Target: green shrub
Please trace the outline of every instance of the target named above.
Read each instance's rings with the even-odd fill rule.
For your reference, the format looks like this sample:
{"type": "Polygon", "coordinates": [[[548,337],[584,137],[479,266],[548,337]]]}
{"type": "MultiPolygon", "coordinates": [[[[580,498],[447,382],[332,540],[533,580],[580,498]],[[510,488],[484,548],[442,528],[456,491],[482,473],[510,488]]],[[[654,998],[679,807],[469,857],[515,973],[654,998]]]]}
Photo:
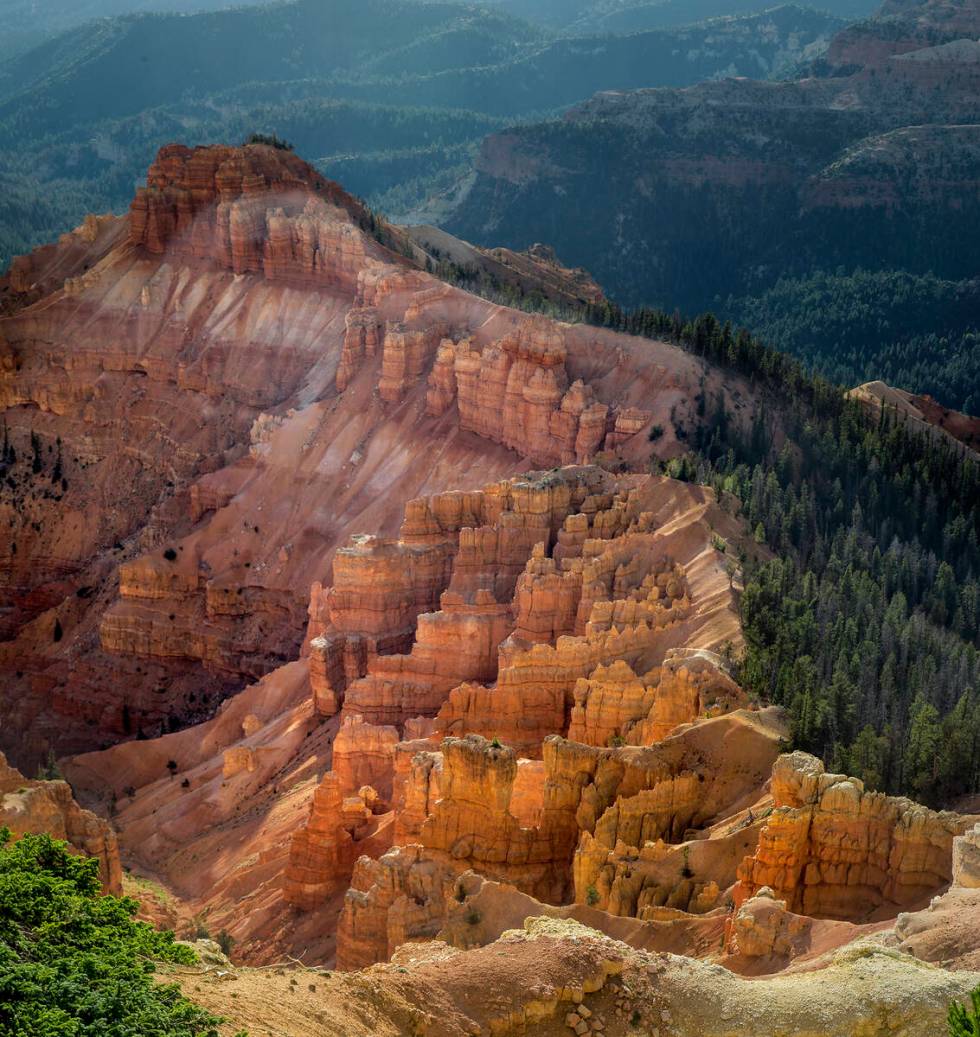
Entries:
{"type": "Polygon", "coordinates": [[[197,959],[190,949],[174,942],[173,934],[133,920],[139,905],[132,899],[101,895],[97,860],[72,855],[65,844],[44,835],[27,835],[13,843],[8,829],[0,829],[0,1036],[5,1037],[138,1037],[217,1037],[219,1019],[185,999],[175,985],[158,985],[152,979],[156,961],[192,965],[197,959]]]}
{"type": "Polygon", "coordinates": [[[586,893],[586,901],[588,905],[593,906],[599,902],[600,896],[595,886],[590,884],[587,888],[586,893]]]}
{"type": "Polygon", "coordinates": [[[279,150],[293,150],[293,144],[279,137],[275,134],[268,134],[253,132],[244,140],[243,144],[247,146],[251,144],[262,144],[270,146],[279,150]]]}
{"type": "Polygon", "coordinates": [[[949,1037],[978,1037],[980,1033],[980,986],[971,993],[972,1009],[968,1009],[958,1001],[954,1001],[950,1006],[948,1016],[949,1037]]]}

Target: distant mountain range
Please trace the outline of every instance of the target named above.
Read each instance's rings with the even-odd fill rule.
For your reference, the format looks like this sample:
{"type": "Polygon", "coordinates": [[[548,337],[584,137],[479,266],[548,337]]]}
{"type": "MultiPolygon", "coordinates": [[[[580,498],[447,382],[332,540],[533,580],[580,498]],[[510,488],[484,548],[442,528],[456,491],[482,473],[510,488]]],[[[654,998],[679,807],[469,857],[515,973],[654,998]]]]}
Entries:
{"type": "MultiPolygon", "coordinates": [[[[240,142],[255,131],[279,134],[320,169],[399,222],[438,225],[476,244],[524,250],[540,242],[553,246],[563,262],[589,270],[615,302],[714,311],[764,333],[785,336],[789,348],[847,384],[880,378],[969,410],[980,382],[976,319],[971,316],[980,251],[976,233],[980,171],[980,16],[965,0],[888,0],[874,17],[847,23],[839,15],[866,13],[868,5],[788,5],[765,10],[765,0],[666,0],[656,3],[502,0],[481,5],[407,0],[296,0],[189,14],[132,13],[79,24],[0,65],[0,264],[77,224],[88,211],[122,210],[157,148],[177,138],[191,143],[240,142]],[[957,300],[951,321],[929,300],[957,300]]],[[[109,13],[125,5],[85,5],[76,12],[109,13]]],[[[65,8],[47,8],[47,18],[76,16],[65,8]]]]}
{"type": "MultiPolygon", "coordinates": [[[[757,13],[767,5],[759,0],[628,0],[479,0],[486,5],[550,28],[576,34],[600,32],[619,33],[680,26],[706,19],[757,13]]],[[[4,32],[0,40],[0,60],[24,53],[50,37],[93,20],[143,13],[173,13],[186,14],[262,5],[262,0],[99,0],[45,0],[40,4],[35,0],[0,0],[0,11],[4,32]]],[[[869,15],[876,5],[872,0],[798,0],[797,4],[847,19],[869,15]]]]}
{"type": "Polygon", "coordinates": [[[399,217],[465,174],[482,138],[518,120],[547,117],[602,90],[689,84],[725,75],[771,76],[823,51],[842,24],[838,18],[797,6],[690,27],[621,35],[564,36],[493,7],[401,0],[301,0],[291,3],[185,15],[139,14],[85,23],[0,66],[0,262],[75,225],[87,211],[122,208],[158,147],[176,138],[194,143],[239,142],[252,131],[275,132],[377,206],[399,217]]]}
{"type": "Polygon", "coordinates": [[[980,243],[973,229],[980,223],[980,15],[975,4],[928,1],[885,4],[878,17],[846,27],[796,78],[768,82],[726,78],[688,88],[602,92],[556,119],[509,129],[486,138],[473,172],[439,214],[449,230],[472,241],[522,248],[538,240],[549,242],[567,264],[586,265],[612,297],[625,304],[656,304],[691,311],[710,309],[806,344],[805,356],[843,381],[923,379],[905,388],[942,394],[948,406],[976,405],[980,371],[976,347],[979,309],[973,276],[980,265],[980,243]],[[842,356],[842,335],[821,333],[830,282],[835,318],[869,305],[878,318],[859,347],[842,356]],[[939,299],[971,299],[972,315],[951,331],[939,299]],[[932,317],[909,326],[900,319],[910,293],[932,317]],[[813,277],[823,272],[823,288],[815,290],[813,277]]]}
{"type": "MultiPolygon", "coordinates": [[[[765,8],[755,0],[485,0],[517,16],[574,32],[629,32],[660,28],[673,28],[706,19],[754,14],[765,8]]],[[[860,18],[872,13],[878,5],[874,0],[802,0],[797,5],[828,13],[844,19],[860,18]]]]}

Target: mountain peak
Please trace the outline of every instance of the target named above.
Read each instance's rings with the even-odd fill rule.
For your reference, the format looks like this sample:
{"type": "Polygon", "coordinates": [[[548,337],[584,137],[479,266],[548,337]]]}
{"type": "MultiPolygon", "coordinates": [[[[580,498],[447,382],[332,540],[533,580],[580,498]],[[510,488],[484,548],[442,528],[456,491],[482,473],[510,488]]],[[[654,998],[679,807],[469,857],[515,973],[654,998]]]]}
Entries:
{"type": "Polygon", "coordinates": [[[236,273],[263,272],[269,279],[309,281],[324,284],[353,282],[364,258],[392,258],[371,236],[362,232],[371,225],[372,215],[363,204],[287,149],[260,143],[237,146],[164,145],[148,172],[146,187],[138,188],[130,208],[130,243],[154,253],[175,252],[184,256],[213,259],[236,273]]]}

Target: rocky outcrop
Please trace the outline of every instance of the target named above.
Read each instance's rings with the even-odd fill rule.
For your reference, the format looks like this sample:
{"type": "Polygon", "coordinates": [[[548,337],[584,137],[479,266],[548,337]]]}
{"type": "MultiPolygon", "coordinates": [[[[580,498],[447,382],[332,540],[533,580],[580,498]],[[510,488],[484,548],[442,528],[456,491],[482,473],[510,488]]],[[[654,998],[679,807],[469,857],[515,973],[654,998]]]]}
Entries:
{"type": "Polygon", "coordinates": [[[886,917],[924,902],[952,879],[953,840],[967,827],[964,819],[949,812],[938,813],[907,800],[865,790],[861,780],[825,772],[820,761],[800,751],[780,757],[773,768],[772,791],[774,808],[760,834],[758,850],[741,864],[736,898],[739,902],[766,886],[795,913],[820,918],[863,920],[886,917]]]}
{"type": "Polygon", "coordinates": [[[751,958],[786,957],[794,956],[805,943],[806,936],[812,924],[811,919],[788,912],[784,901],[777,900],[770,889],[763,887],[752,897],[744,902],[735,913],[732,923],[731,939],[737,952],[751,958]]]}
{"type": "Polygon", "coordinates": [[[600,770],[576,807],[576,822],[582,833],[576,849],[573,867],[576,902],[596,904],[613,914],[655,919],[662,916],[662,907],[700,913],[718,906],[723,891],[735,881],[738,846],[752,845],[752,831],[728,833],[713,847],[710,839],[703,843],[696,834],[717,819],[729,815],[758,789],[777,756],[783,729],[774,715],[738,713],[694,726],[650,749],[617,751],[603,758],[608,768],[614,760],[629,761],[630,767],[618,783],[600,770]]]}
{"type": "Polygon", "coordinates": [[[311,910],[324,904],[330,894],[346,888],[356,859],[364,852],[383,853],[388,832],[380,828],[375,813],[377,794],[372,787],[364,787],[355,794],[346,796],[341,776],[330,771],[319,784],[313,798],[309,820],[292,838],[283,881],[284,902],[292,906],[311,910]]]}
{"type": "Polygon", "coordinates": [[[362,857],[357,861],[337,926],[337,969],[354,970],[391,957],[396,948],[406,943],[435,936],[442,924],[443,906],[455,887],[455,878],[451,870],[427,859],[422,846],[410,845],[395,848],[377,859],[362,857]]]}
{"type": "Polygon", "coordinates": [[[162,149],[148,173],[146,187],[137,189],[130,212],[130,242],[149,251],[210,260],[236,273],[261,273],[270,280],[329,288],[355,288],[358,274],[370,252],[355,222],[366,220],[366,211],[337,185],[320,176],[291,152],[266,146],[189,148],[172,144],[162,149]]]}
{"type": "Polygon", "coordinates": [[[311,642],[311,687],[318,714],[330,717],[342,707],[348,685],[366,675],[370,658],[409,650],[419,614],[434,611],[449,580],[452,558],[449,542],[426,545],[416,545],[359,535],[335,553],[333,563],[334,582],[326,592],[316,584],[310,606],[311,619],[320,633],[311,642]]]}
{"type": "MultiPolygon", "coordinates": [[[[0,276],[0,317],[11,314],[60,289],[73,294],[84,282],[94,280],[88,273],[108,253],[126,239],[128,230],[125,219],[108,214],[99,216],[90,213],[77,228],[60,236],[58,243],[41,246],[26,255],[14,257],[5,275],[0,276]]],[[[0,345],[0,358],[4,357],[0,345]]]]}
{"type": "Polygon", "coordinates": [[[28,833],[37,834],[45,833],[69,843],[74,851],[98,860],[100,879],[104,892],[122,896],[122,872],[116,836],[111,826],[93,813],[80,807],[73,797],[71,787],[64,780],[30,780],[8,764],[4,755],[0,752],[0,828],[8,828],[15,838],[28,833]]]}
{"type": "Polygon", "coordinates": [[[980,980],[980,973],[932,966],[869,941],[829,954],[823,968],[777,977],[742,978],[716,965],[675,954],[631,948],[614,934],[605,935],[585,922],[531,913],[489,942],[469,949],[450,946],[440,939],[402,946],[389,966],[372,969],[368,975],[333,974],[326,980],[318,975],[310,997],[298,981],[310,979],[309,971],[236,971],[235,998],[229,999],[226,984],[187,977],[184,989],[212,1010],[226,1011],[235,1027],[260,1021],[295,1037],[322,1029],[355,1037],[399,1037],[428,1025],[447,1037],[470,1037],[478,1032],[508,1037],[529,1032],[624,1035],[638,1031],[684,1037],[737,1037],[758,1033],[762,1019],[767,1033],[819,1037],[829,1034],[882,1035],[893,1023],[906,1037],[933,1037],[943,1031],[950,1000],[964,1000],[980,980]]]}
{"type": "MultiPolygon", "coordinates": [[[[409,614],[417,621],[411,650],[403,654],[377,654],[370,657],[366,675],[347,687],[344,710],[361,714],[372,723],[403,725],[411,716],[435,716],[454,689],[472,682],[491,682],[497,677],[499,646],[513,631],[511,598],[517,576],[537,543],[549,544],[570,510],[609,477],[596,468],[569,468],[556,473],[538,473],[471,494],[448,494],[408,504],[399,542],[390,548],[392,563],[410,574],[412,562],[418,556],[451,565],[451,577],[439,600],[439,611],[416,613],[417,595],[409,614]]],[[[405,575],[386,579],[385,588],[397,588],[405,575]]],[[[429,564],[423,571],[428,575],[435,567],[429,564]]]]}
{"type": "Polygon", "coordinates": [[[513,749],[475,735],[443,740],[441,753],[400,751],[395,808],[406,816],[395,823],[399,844],[380,861],[360,860],[338,924],[338,962],[351,969],[385,959],[399,942],[428,938],[444,924],[454,904],[465,900],[464,872],[470,871],[510,884],[544,902],[561,903],[572,893],[577,904],[599,905],[611,914],[653,919],[663,916],[662,908],[700,913],[717,907],[723,889],[734,882],[739,851],[754,843],[733,840],[714,862],[682,846],[672,861],[665,863],[667,844],[676,844],[759,787],[776,758],[783,730],[774,717],[737,714],[701,724],[653,748],[596,749],[551,736],[545,741],[540,764],[519,763],[513,749]],[[690,858],[703,869],[678,883],[677,872],[690,858]]]}
{"type": "Polygon", "coordinates": [[[592,745],[607,745],[617,740],[633,744],[652,744],[668,736],[675,728],[704,716],[718,715],[747,704],[741,690],[727,674],[721,659],[711,653],[694,653],[672,650],[659,668],[639,679],[626,661],[619,660],[608,666],[598,666],[591,677],[577,679],[574,691],[575,705],[572,711],[568,737],[592,745]]]}
{"type": "Polygon", "coordinates": [[[892,387],[880,381],[873,381],[859,386],[849,391],[848,396],[863,403],[875,412],[880,413],[887,407],[889,412],[900,418],[916,431],[948,444],[967,457],[980,457],[980,419],[942,406],[929,396],[918,396],[904,390],[892,387]]]}
{"type": "Polygon", "coordinates": [[[429,384],[428,406],[430,413],[439,414],[446,410],[455,393],[458,405],[460,426],[517,450],[535,464],[586,463],[605,441],[608,408],[597,401],[592,390],[579,380],[570,386],[566,370],[567,351],[560,328],[537,316],[528,320],[517,332],[479,351],[469,339],[441,344],[429,384]]]}
{"type": "Polygon", "coordinates": [[[980,822],[972,829],[954,838],[952,854],[952,886],[973,889],[980,889],[980,822]]]}
{"type": "Polygon", "coordinates": [[[351,793],[364,786],[372,786],[383,802],[387,803],[391,798],[395,749],[400,739],[396,727],[367,725],[359,715],[348,715],[344,719],[333,743],[332,767],[344,792],[351,793]]]}

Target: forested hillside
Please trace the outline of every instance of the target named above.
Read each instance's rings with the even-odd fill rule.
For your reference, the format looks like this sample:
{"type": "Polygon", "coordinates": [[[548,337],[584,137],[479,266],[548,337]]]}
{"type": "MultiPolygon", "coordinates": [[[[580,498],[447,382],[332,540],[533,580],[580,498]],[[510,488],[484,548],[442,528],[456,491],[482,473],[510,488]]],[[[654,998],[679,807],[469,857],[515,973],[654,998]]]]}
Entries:
{"type": "Polygon", "coordinates": [[[611,296],[623,304],[714,311],[737,320],[843,383],[885,378],[910,391],[932,393],[950,407],[975,407],[976,272],[980,265],[975,227],[980,220],[977,186],[980,168],[980,28],[975,7],[920,0],[840,31],[822,57],[782,82],[727,78],[686,89],[659,89],[599,94],[558,118],[499,131],[484,142],[473,173],[444,219],[448,230],[469,240],[521,248],[539,239],[551,243],[566,262],[588,267],[611,296]]]}
{"type": "Polygon", "coordinates": [[[729,300],[723,310],[736,324],[751,328],[761,339],[797,356],[835,382],[854,385],[874,378],[932,395],[949,407],[972,414],[980,414],[980,283],[976,280],[950,281],[931,274],[914,275],[905,271],[857,271],[850,275],[818,272],[801,279],[781,279],[761,296],[729,300]]]}
{"type": "Polygon", "coordinates": [[[5,31],[0,37],[0,60],[23,53],[52,36],[91,20],[145,11],[193,12],[220,9],[244,5],[233,0],[45,0],[41,4],[35,0],[0,0],[0,17],[5,31]]]}
{"type": "Polygon", "coordinates": [[[561,36],[490,6],[386,0],[297,2],[184,16],[154,14],[102,20],[72,30],[0,66],[0,177],[7,185],[0,235],[0,268],[14,255],[77,224],[86,211],[122,210],[159,146],[178,138],[192,143],[237,142],[253,131],[276,133],[389,215],[398,217],[467,175],[481,139],[519,119],[538,119],[601,90],[689,84],[720,75],[770,76],[823,49],[841,20],[796,6],[706,25],[617,36],[561,36]]]}

